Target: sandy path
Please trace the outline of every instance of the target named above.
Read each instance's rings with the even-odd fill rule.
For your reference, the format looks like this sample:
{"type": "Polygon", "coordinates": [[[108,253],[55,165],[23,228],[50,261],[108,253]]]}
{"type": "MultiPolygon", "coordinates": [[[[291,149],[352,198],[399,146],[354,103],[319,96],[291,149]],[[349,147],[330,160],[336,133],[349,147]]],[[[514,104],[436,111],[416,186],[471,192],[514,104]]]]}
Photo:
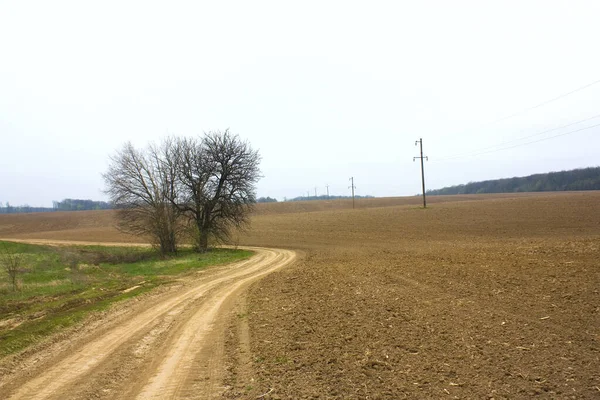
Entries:
{"type": "MultiPolygon", "coordinates": [[[[78,345],[47,363],[47,368],[39,369],[15,385],[15,379],[0,381],[0,397],[12,399],[85,399],[90,398],[137,399],[211,398],[221,393],[225,389],[219,387],[224,373],[223,348],[225,320],[233,308],[236,296],[252,282],[267,274],[292,262],[296,256],[293,251],[261,248],[245,248],[256,252],[254,256],[247,260],[211,269],[176,290],[170,291],[149,304],[137,304],[135,309],[127,319],[117,321],[97,335],[90,333],[89,340],[80,340],[78,345]]],[[[61,244],[65,242],[45,242],[44,244],[61,244]]]]}

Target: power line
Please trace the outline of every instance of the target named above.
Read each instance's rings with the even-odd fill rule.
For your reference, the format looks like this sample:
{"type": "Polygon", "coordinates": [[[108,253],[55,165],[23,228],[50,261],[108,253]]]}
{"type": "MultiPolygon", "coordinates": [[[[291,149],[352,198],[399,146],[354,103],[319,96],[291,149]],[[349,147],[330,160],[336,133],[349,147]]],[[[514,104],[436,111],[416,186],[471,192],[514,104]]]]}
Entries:
{"type": "Polygon", "coordinates": [[[533,110],[566,97],[572,94],[588,88],[599,83],[600,83],[600,79],[592,82],[565,93],[530,107],[521,110],[508,115],[489,122],[483,123],[473,127],[457,132],[466,132],[471,131],[477,128],[481,129],[482,128],[491,126],[503,121],[507,120],[512,118],[526,113],[533,110]]]}
{"type": "Polygon", "coordinates": [[[504,148],[496,150],[494,151],[500,151],[522,146],[531,144],[548,140],[567,135],[579,132],[585,130],[600,126],[600,123],[590,126],[586,127],[560,134],[549,137],[536,140],[504,148]]]}
{"type": "Polygon", "coordinates": [[[572,94],[580,91],[590,87],[596,84],[600,83],[600,79],[585,85],[566,93],[560,95],[551,99],[525,109],[514,113],[491,122],[490,124],[494,124],[512,118],[516,116],[521,115],[538,108],[563,98],[572,94]]]}
{"type": "Polygon", "coordinates": [[[440,158],[442,159],[432,160],[435,162],[450,160],[459,158],[468,157],[472,155],[480,154],[480,152],[490,149],[503,146],[507,144],[513,143],[551,132],[558,130],[584,122],[586,122],[600,117],[600,113],[591,117],[554,128],[546,130],[530,135],[522,137],[499,143],[495,145],[485,147],[473,150],[468,152],[446,157],[440,158]]]}
{"type": "Polygon", "coordinates": [[[544,141],[571,134],[575,133],[600,126],[600,123],[594,125],[582,128],[564,133],[532,141],[516,145],[488,151],[478,153],[469,155],[464,157],[471,157],[486,154],[497,152],[514,148],[527,145],[544,141]]]}
{"type": "Polygon", "coordinates": [[[558,130],[584,122],[586,122],[600,117],[600,114],[597,114],[597,115],[581,120],[564,125],[563,125],[559,127],[550,129],[537,133],[531,135],[508,141],[501,143],[495,146],[490,146],[493,147],[497,147],[503,145],[513,143],[522,140],[541,135],[545,133],[546,133],[558,130]]]}

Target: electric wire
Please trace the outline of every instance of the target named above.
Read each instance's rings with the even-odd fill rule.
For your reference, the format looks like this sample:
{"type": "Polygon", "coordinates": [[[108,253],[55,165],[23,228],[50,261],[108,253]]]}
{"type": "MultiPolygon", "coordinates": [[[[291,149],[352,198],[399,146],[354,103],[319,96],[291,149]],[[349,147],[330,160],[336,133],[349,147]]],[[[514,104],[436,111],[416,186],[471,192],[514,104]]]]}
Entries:
{"type": "Polygon", "coordinates": [[[435,161],[442,161],[465,157],[476,154],[480,154],[480,152],[520,141],[551,132],[562,129],[585,122],[598,118],[600,118],[600,113],[591,117],[573,122],[571,123],[554,128],[546,130],[530,135],[514,139],[489,146],[477,149],[467,152],[459,154],[452,156],[444,157],[435,161]]]}
{"type": "MultiPolygon", "coordinates": [[[[544,141],[552,139],[559,137],[568,135],[582,131],[600,126],[600,123],[594,125],[567,132],[552,136],[532,141],[515,145],[494,150],[486,151],[473,154],[467,156],[453,157],[455,158],[472,157],[480,155],[492,153],[505,150],[527,145],[544,141]]],[[[453,158],[448,158],[444,160],[449,160],[453,158]]],[[[442,160],[437,160],[440,161],[442,160]]]]}
{"type": "Polygon", "coordinates": [[[572,94],[588,88],[599,83],[600,83],[600,79],[587,84],[571,91],[560,95],[551,99],[538,104],[520,111],[514,113],[491,122],[490,124],[494,124],[526,113],[533,110],[563,98],[572,94]]]}
{"type": "MultiPolygon", "coordinates": [[[[480,129],[494,125],[498,123],[526,113],[551,103],[561,99],[568,96],[572,94],[583,90],[600,83],[600,79],[599,79],[592,82],[577,88],[568,92],[552,98],[530,107],[521,110],[500,118],[492,121],[480,124],[478,128],[480,129]]],[[[472,131],[478,127],[473,127],[462,132],[472,131]]]]}

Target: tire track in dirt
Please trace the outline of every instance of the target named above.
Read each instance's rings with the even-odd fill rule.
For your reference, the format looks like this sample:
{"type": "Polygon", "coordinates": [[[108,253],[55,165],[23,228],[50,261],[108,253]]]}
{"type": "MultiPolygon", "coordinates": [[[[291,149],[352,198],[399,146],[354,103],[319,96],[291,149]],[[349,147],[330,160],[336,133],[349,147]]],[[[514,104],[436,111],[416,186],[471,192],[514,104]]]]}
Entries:
{"type": "MultiPolygon", "coordinates": [[[[0,397],[12,399],[93,398],[109,397],[114,398],[162,399],[171,398],[209,398],[218,393],[224,370],[223,335],[224,322],[234,305],[234,298],[252,282],[294,261],[296,255],[294,251],[246,247],[256,253],[251,259],[213,269],[192,282],[180,292],[167,296],[159,302],[136,313],[128,320],[111,327],[105,334],[95,337],[74,349],[67,355],[56,360],[47,368],[20,383],[16,389],[0,397]],[[159,339],[150,341],[158,321],[168,321],[170,332],[159,339]],[[133,353],[137,359],[144,358],[124,374],[117,366],[127,364],[133,353]],[[107,375],[118,382],[112,384],[113,390],[107,390],[104,383],[107,375]]],[[[4,389],[0,383],[0,394],[4,389]]]]}
{"type": "MultiPolygon", "coordinates": [[[[204,386],[204,393],[199,397],[197,393],[193,395],[184,389],[188,387],[189,379],[194,377],[193,371],[199,367],[194,361],[197,354],[203,350],[194,346],[197,343],[201,343],[210,333],[211,327],[221,309],[224,302],[250,281],[272,272],[272,270],[264,270],[253,275],[239,280],[221,289],[210,298],[182,328],[181,332],[170,346],[168,355],[164,357],[155,374],[149,380],[138,395],[137,399],[155,399],[178,398],[185,392],[184,398],[205,397],[211,397],[216,394],[216,385],[219,379],[214,375],[223,366],[222,351],[214,351],[218,356],[208,360],[210,364],[209,373],[209,378],[204,386]]],[[[274,258],[274,262],[277,266],[286,259],[286,254],[280,250],[278,255],[274,250],[270,255],[274,258]]],[[[218,344],[210,343],[211,347],[218,344]]],[[[293,253],[285,251],[291,255],[293,253]]]]}

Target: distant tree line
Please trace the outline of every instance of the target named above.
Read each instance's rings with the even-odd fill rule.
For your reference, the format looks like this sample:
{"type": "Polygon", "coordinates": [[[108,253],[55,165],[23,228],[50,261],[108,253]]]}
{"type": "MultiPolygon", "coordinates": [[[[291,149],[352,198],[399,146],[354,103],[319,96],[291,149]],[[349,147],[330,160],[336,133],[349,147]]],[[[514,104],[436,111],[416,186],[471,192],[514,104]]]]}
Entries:
{"type": "Polygon", "coordinates": [[[47,207],[32,207],[26,204],[24,205],[13,206],[8,201],[4,204],[0,203],[0,214],[10,214],[21,213],[44,212],[50,212],[55,210],[47,207]]]}
{"type": "Polygon", "coordinates": [[[37,212],[71,211],[96,210],[112,209],[113,208],[111,203],[103,201],[99,201],[75,199],[65,199],[61,201],[53,201],[53,207],[32,207],[26,204],[22,205],[14,206],[7,202],[3,205],[0,201],[0,214],[30,213],[37,212]]]}
{"type": "Polygon", "coordinates": [[[261,197],[257,199],[257,203],[268,203],[277,202],[277,199],[269,197],[261,197]]]}
{"type": "Polygon", "coordinates": [[[75,199],[65,199],[62,201],[53,201],[53,208],[58,211],[70,211],[93,210],[101,210],[112,209],[112,204],[108,202],[102,201],[85,200],[75,199]]]}
{"type": "Polygon", "coordinates": [[[433,190],[428,190],[426,194],[434,195],[474,194],[495,193],[531,192],[560,191],[600,190],[600,167],[592,167],[588,168],[532,175],[524,177],[518,177],[478,182],[474,182],[433,190]]]}
{"type": "MultiPolygon", "coordinates": [[[[348,199],[352,199],[352,196],[343,196],[331,195],[329,196],[325,195],[321,195],[319,196],[300,196],[290,199],[286,199],[286,201],[301,201],[324,200],[329,200],[348,199]]],[[[374,198],[374,196],[368,195],[362,196],[356,195],[355,198],[356,199],[374,198]]]]}

